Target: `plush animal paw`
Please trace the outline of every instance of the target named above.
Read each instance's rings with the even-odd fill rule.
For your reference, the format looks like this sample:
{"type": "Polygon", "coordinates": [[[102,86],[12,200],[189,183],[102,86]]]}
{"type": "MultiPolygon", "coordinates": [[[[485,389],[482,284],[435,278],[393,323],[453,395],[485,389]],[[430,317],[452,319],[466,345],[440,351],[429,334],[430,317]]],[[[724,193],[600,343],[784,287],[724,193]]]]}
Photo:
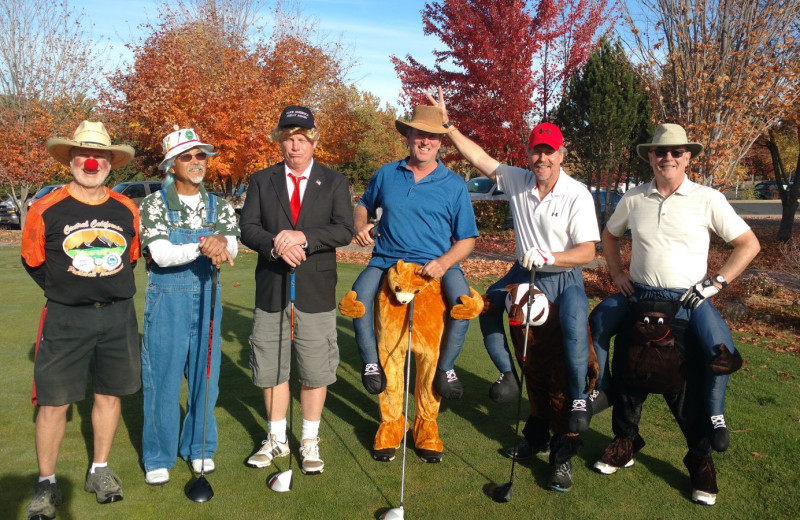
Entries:
{"type": "Polygon", "coordinates": [[[738,351],[732,353],[725,344],[721,344],[718,346],[719,354],[710,362],[710,368],[714,374],[723,375],[731,374],[741,368],[743,361],[738,351]]]}
{"type": "Polygon", "coordinates": [[[463,294],[460,298],[460,303],[456,305],[451,309],[450,314],[453,319],[464,320],[472,319],[479,316],[484,306],[484,302],[479,293],[470,287],[470,293],[469,297],[463,294]]]}
{"type": "Polygon", "coordinates": [[[493,305],[490,298],[488,294],[482,295],[483,304],[483,308],[480,314],[485,316],[489,315],[500,314],[506,310],[502,307],[498,307],[493,305]]]}
{"type": "Polygon", "coordinates": [[[357,295],[355,291],[352,290],[345,294],[345,295],[339,303],[338,308],[339,312],[344,316],[354,318],[359,318],[365,315],[365,308],[363,304],[356,299],[357,295]]]}

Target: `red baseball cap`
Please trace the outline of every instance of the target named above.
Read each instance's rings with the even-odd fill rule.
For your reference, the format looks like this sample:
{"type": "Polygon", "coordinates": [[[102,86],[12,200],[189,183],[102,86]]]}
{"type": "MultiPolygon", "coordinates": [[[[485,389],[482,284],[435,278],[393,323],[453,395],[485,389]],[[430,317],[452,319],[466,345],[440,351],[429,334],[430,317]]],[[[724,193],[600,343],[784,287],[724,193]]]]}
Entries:
{"type": "Polygon", "coordinates": [[[556,150],[557,150],[564,144],[563,136],[559,128],[555,125],[551,123],[546,122],[538,124],[531,132],[528,143],[528,149],[530,149],[541,144],[547,145],[556,150]]]}

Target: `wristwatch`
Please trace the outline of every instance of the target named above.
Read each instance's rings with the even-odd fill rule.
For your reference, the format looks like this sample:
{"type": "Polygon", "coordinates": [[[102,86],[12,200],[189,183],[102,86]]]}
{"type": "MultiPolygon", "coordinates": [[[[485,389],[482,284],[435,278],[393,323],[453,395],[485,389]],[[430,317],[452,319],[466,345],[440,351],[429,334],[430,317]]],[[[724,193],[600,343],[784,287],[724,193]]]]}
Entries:
{"type": "Polygon", "coordinates": [[[442,126],[447,129],[453,126],[451,122],[449,121],[442,123],[442,126]]]}
{"type": "Polygon", "coordinates": [[[727,286],[727,282],[723,276],[718,273],[713,276],[713,281],[719,284],[720,284],[723,289],[727,286]]]}

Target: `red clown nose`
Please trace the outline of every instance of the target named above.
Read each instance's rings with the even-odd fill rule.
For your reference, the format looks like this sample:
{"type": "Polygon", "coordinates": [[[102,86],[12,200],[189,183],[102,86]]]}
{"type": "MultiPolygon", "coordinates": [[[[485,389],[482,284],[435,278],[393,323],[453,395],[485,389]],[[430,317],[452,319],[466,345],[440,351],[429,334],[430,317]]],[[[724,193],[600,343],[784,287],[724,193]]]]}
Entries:
{"type": "Polygon", "coordinates": [[[84,168],[87,170],[93,171],[98,169],[99,165],[97,160],[93,158],[90,158],[86,160],[84,164],[84,168]]]}

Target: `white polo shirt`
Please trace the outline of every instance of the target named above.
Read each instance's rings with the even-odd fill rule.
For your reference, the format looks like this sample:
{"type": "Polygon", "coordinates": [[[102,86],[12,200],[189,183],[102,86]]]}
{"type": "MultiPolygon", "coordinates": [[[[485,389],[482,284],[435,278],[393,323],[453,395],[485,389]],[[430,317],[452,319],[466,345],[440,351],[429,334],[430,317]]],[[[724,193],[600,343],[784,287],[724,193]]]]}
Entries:
{"type": "Polygon", "coordinates": [[[686,177],[677,191],[665,198],[657,191],[655,180],[627,191],[607,223],[608,231],[619,238],[629,228],[632,234],[632,246],[630,274],[635,282],[655,287],[678,289],[688,288],[702,280],[707,274],[707,262],[711,231],[721,237],[726,243],[738,237],[750,229],[743,219],[737,215],[723,195],[714,189],[694,183],[686,177]]]}
{"type": "MultiPolygon", "coordinates": [[[[590,191],[580,183],[567,175],[562,168],[554,188],[541,200],[535,176],[530,170],[498,163],[496,172],[498,187],[508,195],[513,216],[516,239],[516,256],[520,259],[529,248],[536,247],[549,252],[563,252],[585,242],[598,242],[600,238],[594,203],[590,191]]],[[[559,272],[568,271],[572,268],[545,266],[539,269],[543,272],[559,272]]]]}

